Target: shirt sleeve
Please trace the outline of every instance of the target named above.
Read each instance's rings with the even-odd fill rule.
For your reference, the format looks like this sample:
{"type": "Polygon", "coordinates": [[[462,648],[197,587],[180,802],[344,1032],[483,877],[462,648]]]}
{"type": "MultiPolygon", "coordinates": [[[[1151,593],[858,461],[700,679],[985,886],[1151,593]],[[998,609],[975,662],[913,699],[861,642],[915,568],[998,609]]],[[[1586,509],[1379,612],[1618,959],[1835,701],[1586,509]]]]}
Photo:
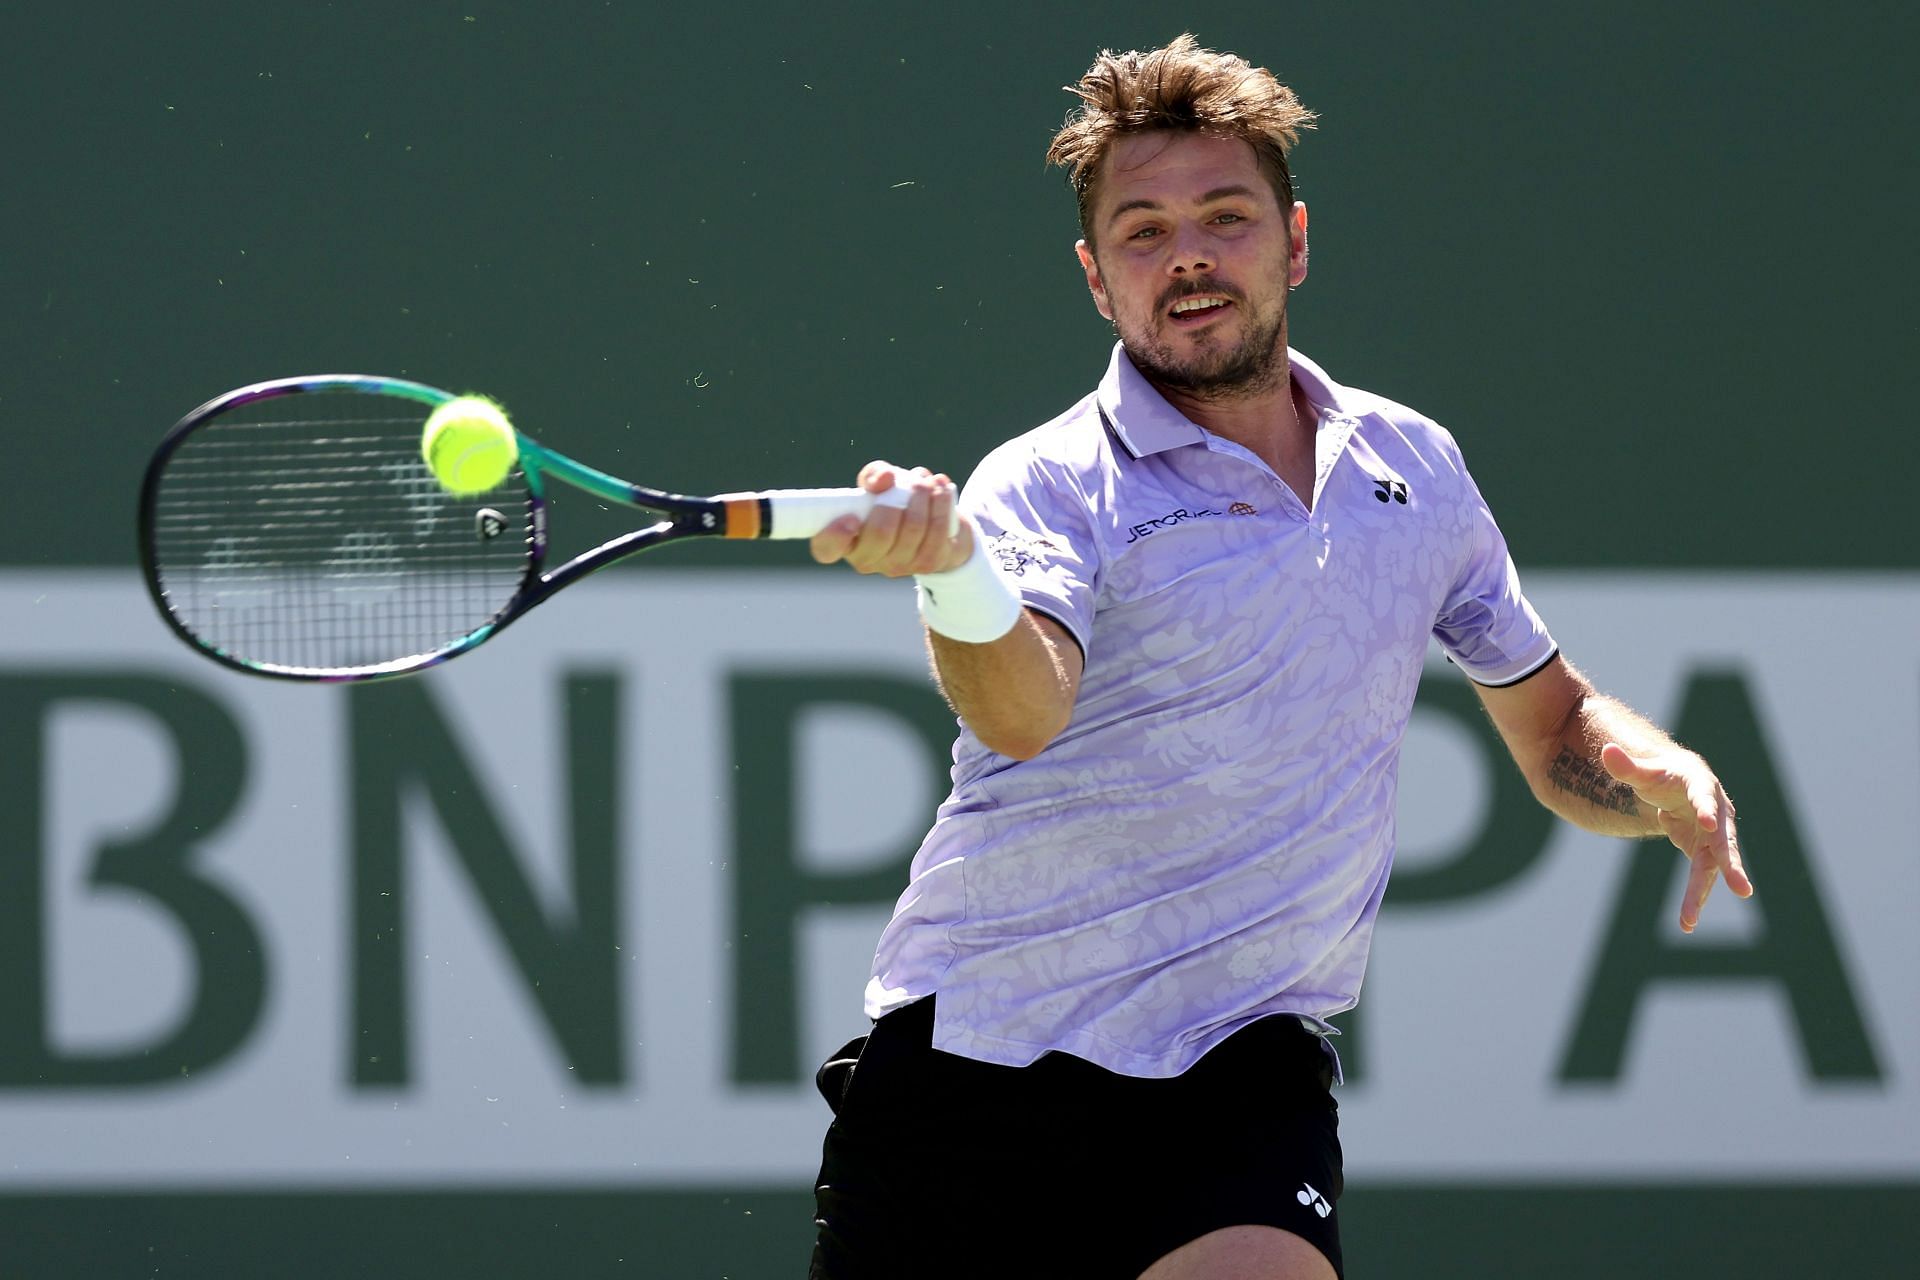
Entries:
{"type": "Polygon", "coordinates": [[[1098,576],[1098,553],[1087,499],[1068,470],[1040,459],[1026,440],[1015,440],[989,454],[969,478],[961,494],[960,509],[974,521],[1000,569],[1014,587],[1023,605],[1053,618],[1069,632],[1085,654],[1091,633],[1098,576]]]}
{"type": "Polygon", "coordinates": [[[1493,686],[1516,684],[1545,665],[1559,651],[1547,628],[1523,592],[1519,576],[1496,521],[1454,446],[1450,451],[1462,482],[1461,507],[1463,556],[1461,568],[1447,594],[1432,632],[1448,656],[1476,683],[1493,686]]]}

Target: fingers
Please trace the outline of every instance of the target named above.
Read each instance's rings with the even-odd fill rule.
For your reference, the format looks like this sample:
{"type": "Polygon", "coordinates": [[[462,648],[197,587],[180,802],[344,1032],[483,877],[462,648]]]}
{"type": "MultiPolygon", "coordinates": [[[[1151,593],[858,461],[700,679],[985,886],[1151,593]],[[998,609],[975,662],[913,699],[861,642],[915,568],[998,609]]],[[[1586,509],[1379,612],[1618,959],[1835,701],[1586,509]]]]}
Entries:
{"type": "Polygon", "coordinates": [[[1684,789],[1688,804],[1692,809],[1696,823],[1705,831],[1715,831],[1720,827],[1719,812],[1722,795],[1715,780],[1710,776],[1696,775],[1685,780],[1684,789]]]}
{"type": "Polygon", "coordinates": [[[1723,811],[1724,816],[1721,825],[1725,833],[1721,859],[1721,871],[1729,886],[1736,895],[1743,898],[1751,897],[1754,892],[1754,886],[1745,868],[1737,837],[1734,807],[1728,798],[1723,811]]]}
{"type": "Polygon", "coordinates": [[[1614,779],[1631,787],[1640,800],[1657,810],[1671,809],[1677,781],[1669,771],[1635,757],[1617,744],[1610,742],[1601,747],[1600,759],[1602,766],[1614,779]]]}
{"type": "Polygon", "coordinates": [[[1690,752],[1672,752],[1648,759],[1636,758],[1613,742],[1602,747],[1601,763],[1614,778],[1632,787],[1639,799],[1656,809],[1659,827],[1692,864],[1680,912],[1680,926],[1686,932],[1694,931],[1714,884],[1723,877],[1737,897],[1751,897],[1755,889],[1743,863],[1734,820],[1734,808],[1723,787],[1702,759],[1690,752]]]}
{"type": "Polygon", "coordinates": [[[1691,779],[1686,789],[1688,799],[1685,807],[1660,812],[1660,823],[1671,841],[1690,859],[1691,867],[1680,911],[1680,926],[1685,933],[1695,930],[1715,882],[1723,878],[1737,897],[1748,898],[1755,892],[1740,851],[1733,805],[1721,785],[1708,773],[1704,779],[1691,779]]]}
{"type": "Polygon", "coordinates": [[[1689,859],[1690,871],[1680,907],[1679,924],[1683,932],[1691,933],[1697,925],[1707,898],[1718,875],[1718,867],[1708,842],[1710,837],[1698,827],[1684,811],[1660,810],[1655,817],[1666,837],[1689,859]]]}
{"type": "Polygon", "coordinates": [[[1680,926],[1683,932],[1691,933],[1697,925],[1705,906],[1706,901],[1719,874],[1718,868],[1710,856],[1702,856],[1693,859],[1680,914],[1680,926]]]}
{"type": "Polygon", "coordinates": [[[1659,763],[1657,759],[1642,760],[1633,756],[1617,744],[1609,742],[1602,747],[1601,763],[1611,776],[1633,788],[1640,799],[1659,810],[1673,809],[1686,794],[1686,783],[1674,770],[1659,763]]]}
{"type": "Polygon", "coordinates": [[[1614,778],[1632,787],[1642,801],[1663,812],[1687,811],[1698,828],[1712,832],[1720,827],[1726,798],[1715,777],[1698,758],[1690,753],[1672,754],[1650,759],[1636,758],[1615,743],[1607,743],[1602,748],[1601,763],[1614,778]]]}
{"type": "Polygon", "coordinates": [[[1608,742],[1602,747],[1601,762],[1608,772],[1618,780],[1633,783],[1645,770],[1632,756],[1616,743],[1608,742]]]}
{"type": "Polygon", "coordinates": [[[827,526],[809,540],[809,553],[818,564],[830,564],[845,558],[852,545],[860,526],[860,521],[853,517],[843,517],[827,526]]]}
{"type": "Polygon", "coordinates": [[[916,468],[913,473],[907,473],[885,460],[877,459],[865,465],[858,474],[857,482],[860,487],[872,493],[883,493],[911,475],[925,476],[926,468],[916,468]]]}
{"type": "Polygon", "coordinates": [[[878,459],[860,470],[858,484],[875,495],[903,485],[911,491],[905,507],[875,505],[864,519],[849,515],[833,522],[810,541],[810,554],[822,564],[844,560],[858,572],[897,577],[948,570],[964,563],[972,547],[970,526],[955,517],[957,493],[951,478],[920,467],[906,472],[878,459]]]}
{"type": "Polygon", "coordinates": [[[1680,928],[1690,934],[1698,924],[1714,884],[1723,877],[1738,897],[1751,897],[1754,890],[1740,857],[1736,841],[1731,836],[1731,811],[1719,831],[1700,831],[1696,827],[1691,835],[1669,833],[1677,845],[1685,838],[1696,840],[1697,846],[1690,854],[1691,867],[1680,913],[1680,928]]]}

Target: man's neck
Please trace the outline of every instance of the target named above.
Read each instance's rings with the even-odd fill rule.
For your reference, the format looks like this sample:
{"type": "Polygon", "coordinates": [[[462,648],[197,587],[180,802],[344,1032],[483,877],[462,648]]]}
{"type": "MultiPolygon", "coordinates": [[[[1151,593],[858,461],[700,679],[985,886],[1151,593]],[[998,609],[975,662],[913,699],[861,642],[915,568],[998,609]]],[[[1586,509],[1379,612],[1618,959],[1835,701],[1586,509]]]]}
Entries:
{"type": "Polygon", "coordinates": [[[1239,444],[1267,463],[1306,502],[1310,502],[1317,414],[1304,392],[1295,384],[1283,354],[1281,382],[1270,390],[1239,396],[1197,396],[1179,389],[1155,385],[1165,400],[1191,421],[1215,434],[1239,444]]]}

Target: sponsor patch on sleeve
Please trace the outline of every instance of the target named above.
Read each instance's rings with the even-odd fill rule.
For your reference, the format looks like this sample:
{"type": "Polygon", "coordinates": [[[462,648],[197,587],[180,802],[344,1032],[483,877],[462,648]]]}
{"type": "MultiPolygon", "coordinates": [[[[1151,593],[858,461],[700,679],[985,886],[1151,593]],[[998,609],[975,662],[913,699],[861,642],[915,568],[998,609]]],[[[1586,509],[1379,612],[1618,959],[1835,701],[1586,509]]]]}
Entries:
{"type": "Polygon", "coordinates": [[[1042,566],[1050,555],[1058,552],[1059,548],[1048,540],[1019,533],[1007,532],[995,536],[988,541],[988,551],[997,561],[1002,571],[1016,577],[1023,576],[1028,566],[1042,566]]]}

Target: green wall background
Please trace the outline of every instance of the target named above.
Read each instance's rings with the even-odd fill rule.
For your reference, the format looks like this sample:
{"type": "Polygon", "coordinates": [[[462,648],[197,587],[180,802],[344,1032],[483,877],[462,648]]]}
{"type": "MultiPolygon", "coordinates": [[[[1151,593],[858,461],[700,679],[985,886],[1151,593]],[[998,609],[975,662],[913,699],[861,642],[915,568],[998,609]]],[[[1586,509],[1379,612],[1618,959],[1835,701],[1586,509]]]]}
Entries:
{"type": "Polygon", "coordinates": [[[1454,429],[1526,564],[1908,566],[1914,553],[1903,402],[1915,390],[1915,96],[1905,90],[1920,19],[1896,4],[1271,4],[1216,11],[1160,5],[674,5],[639,3],[121,3],[10,6],[0,23],[7,182],[0,196],[0,405],[17,473],[10,558],[38,563],[129,563],[131,497],[149,443],[186,410],[230,386],[283,374],[341,370],[400,373],[502,396],[524,427],[586,458],[686,492],[840,481],[876,454],[964,473],[994,442],[1050,416],[1092,385],[1109,342],[1074,269],[1072,201],[1040,155],[1094,49],[1157,43],[1185,27],[1276,69],[1324,119],[1295,155],[1313,218],[1314,276],[1296,298],[1296,341],[1342,378],[1420,407],[1454,429]]]}
{"type": "MultiPolygon", "coordinates": [[[[1913,567],[1916,546],[1905,404],[1915,389],[1915,97],[1906,87],[1920,23],[1909,6],[1276,4],[1216,11],[1155,6],[677,6],[631,3],[12,5],[1,16],[0,413],[19,485],[9,496],[10,564],[129,565],[134,494],[149,445],[184,411],[234,384],[304,371],[382,371],[500,395],[526,429],[604,467],[682,491],[843,482],[870,456],[964,472],[996,441],[1052,415],[1092,384],[1109,340],[1074,271],[1072,200],[1039,157],[1094,49],[1157,43],[1185,28],[1275,68],[1324,118],[1295,156],[1313,219],[1314,277],[1296,297],[1295,340],[1341,378],[1419,406],[1459,434],[1523,566],[1913,567]]],[[[808,1235],[803,1187],[725,1192],[285,1195],[0,1196],[0,1275],[798,1275],[808,1235]]],[[[1386,1187],[1359,1172],[1347,1202],[1353,1275],[1894,1274],[1919,1244],[1917,1187],[1386,1187]]],[[[798,561],[794,548],[666,552],[716,565],[798,561]]]]}

